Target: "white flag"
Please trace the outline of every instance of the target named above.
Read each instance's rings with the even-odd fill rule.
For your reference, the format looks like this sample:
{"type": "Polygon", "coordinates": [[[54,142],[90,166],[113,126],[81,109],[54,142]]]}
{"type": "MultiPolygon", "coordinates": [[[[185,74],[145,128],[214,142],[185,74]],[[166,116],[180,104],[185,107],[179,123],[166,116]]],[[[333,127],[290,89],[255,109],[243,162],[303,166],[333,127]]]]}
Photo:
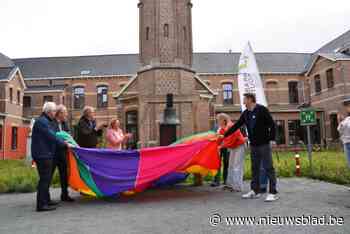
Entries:
{"type": "Polygon", "coordinates": [[[244,93],[252,93],[256,95],[257,103],[263,105],[267,107],[267,103],[265,94],[261,77],[260,76],[255,56],[251,47],[250,42],[248,42],[242,53],[239,61],[238,74],[238,85],[240,98],[241,108],[243,112],[246,108],[243,103],[244,93]]]}

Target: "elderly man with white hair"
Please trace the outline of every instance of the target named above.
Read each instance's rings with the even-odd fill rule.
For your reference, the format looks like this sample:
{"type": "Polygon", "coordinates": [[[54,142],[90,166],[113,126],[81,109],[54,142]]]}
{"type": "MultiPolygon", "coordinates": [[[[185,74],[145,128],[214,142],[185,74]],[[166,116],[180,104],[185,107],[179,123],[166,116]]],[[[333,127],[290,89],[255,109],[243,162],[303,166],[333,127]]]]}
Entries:
{"type": "Polygon", "coordinates": [[[32,132],[32,144],[31,151],[33,159],[36,163],[39,176],[39,180],[37,188],[37,204],[36,209],[38,212],[45,211],[50,211],[56,209],[57,202],[50,201],[49,193],[49,189],[52,178],[52,174],[53,162],[55,155],[57,147],[62,148],[69,147],[69,144],[57,138],[52,128],[51,124],[55,117],[56,113],[56,104],[52,102],[46,102],[43,107],[43,112],[41,116],[35,121],[32,132]]]}
{"type": "Polygon", "coordinates": [[[98,137],[102,136],[104,127],[105,128],[109,126],[105,123],[101,124],[97,126],[94,114],[95,114],[95,111],[93,107],[87,106],[83,108],[83,114],[79,121],[77,128],[76,136],[76,140],[78,144],[80,147],[89,148],[96,148],[98,143],[98,137]]]}
{"type": "MultiPolygon", "coordinates": [[[[56,151],[56,155],[55,153],[53,168],[52,173],[53,175],[56,168],[57,166],[59,174],[60,179],[61,189],[61,201],[66,202],[72,202],[75,200],[69,196],[68,189],[68,182],[67,161],[66,154],[67,150],[62,148],[57,148],[56,151]]],[[[55,133],[63,131],[69,133],[70,131],[67,121],[68,114],[67,109],[63,104],[57,106],[57,108],[55,118],[52,122],[52,128],[55,133]]]]}

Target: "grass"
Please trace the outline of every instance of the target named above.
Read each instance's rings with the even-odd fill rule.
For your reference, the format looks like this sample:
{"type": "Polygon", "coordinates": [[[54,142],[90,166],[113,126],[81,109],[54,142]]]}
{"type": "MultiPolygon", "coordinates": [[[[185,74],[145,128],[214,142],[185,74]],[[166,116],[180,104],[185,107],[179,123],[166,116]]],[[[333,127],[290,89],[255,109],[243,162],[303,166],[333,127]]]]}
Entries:
{"type": "MultiPolygon", "coordinates": [[[[350,184],[350,169],[349,169],[343,152],[329,151],[325,151],[321,152],[313,152],[313,173],[310,171],[308,159],[306,152],[300,152],[301,160],[301,171],[302,177],[311,178],[338,184],[350,184]]],[[[36,170],[25,164],[25,161],[15,160],[6,160],[4,161],[0,161],[0,193],[15,193],[31,192],[35,191],[38,178],[36,170]]],[[[274,163],[278,177],[295,177],[295,162],[294,157],[295,153],[291,152],[278,152],[280,153],[273,152],[274,163]]],[[[247,154],[245,162],[245,171],[244,178],[247,180],[251,179],[250,162],[249,156],[247,154]]],[[[52,184],[55,187],[59,186],[59,181],[56,170],[52,184]]],[[[187,181],[189,183],[193,183],[193,176],[190,176],[187,181]]],[[[213,177],[207,176],[204,180],[210,181],[213,177]]]]}
{"type": "MultiPolygon", "coordinates": [[[[350,169],[348,168],[346,160],[343,152],[329,151],[325,151],[321,152],[314,152],[312,156],[313,158],[313,174],[311,171],[309,166],[309,162],[307,152],[299,152],[301,164],[301,176],[324,181],[343,185],[350,184],[350,169]]],[[[273,152],[274,165],[276,172],[277,176],[281,178],[286,178],[295,177],[295,158],[294,160],[295,152],[273,152]]],[[[251,180],[251,163],[249,155],[247,154],[245,159],[244,172],[244,180],[251,180]]],[[[189,183],[193,183],[193,178],[194,177],[190,176],[187,181],[189,183]]],[[[208,176],[204,179],[208,181],[212,180],[212,176],[208,176]]]]}
{"type": "MultiPolygon", "coordinates": [[[[5,160],[0,162],[0,193],[21,193],[32,192],[36,190],[37,180],[38,182],[38,176],[36,170],[30,166],[25,163],[25,161],[19,160],[5,160]]],[[[59,180],[56,172],[54,176],[53,183],[52,181],[53,186],[59,186],[59,180]]]]}

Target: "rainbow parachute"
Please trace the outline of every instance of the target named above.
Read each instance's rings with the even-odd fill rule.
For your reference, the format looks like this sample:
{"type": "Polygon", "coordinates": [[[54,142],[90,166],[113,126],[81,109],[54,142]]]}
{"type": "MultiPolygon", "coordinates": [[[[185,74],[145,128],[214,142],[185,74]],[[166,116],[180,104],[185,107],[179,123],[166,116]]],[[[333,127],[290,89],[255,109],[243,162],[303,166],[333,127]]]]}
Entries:
{"type": "Polygon", "coordinates": [[[195,135],[185,138],[168,147],[163,147],[147,148],[139,150],[118,151],[107,149],[88,149],[78,147],[69,134],[60,131],[57,136],[77,146],[68,151],[68,180],[70,187],[79,192],[93,196],[100,197],[113,196],[122,193],[139,192],[151,187],[165,185],[170,185],[184,180],[189,173],[198,173],[204,176],[211,172],[214,176],[220,166],[220,162],[217,148],[218,146],[215,140],[215,133],[211,132],[195,135]]]}

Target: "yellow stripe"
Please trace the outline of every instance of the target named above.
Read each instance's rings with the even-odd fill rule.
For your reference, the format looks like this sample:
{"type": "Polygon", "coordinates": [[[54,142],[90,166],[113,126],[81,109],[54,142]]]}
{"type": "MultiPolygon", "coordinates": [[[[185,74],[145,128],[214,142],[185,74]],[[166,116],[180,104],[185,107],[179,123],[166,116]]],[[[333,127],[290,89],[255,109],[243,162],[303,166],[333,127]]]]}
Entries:
{"type": "Polygon", "coordinates": [[[197,174],[201,174],[203,176],[207,176],[209,174],[213,176],[215,176],[216,175],[218,171],[217,170],[209,169],[206,168],[198,165],[195,165],[190,167],[185,170],[186,173],[197,174]]]}

